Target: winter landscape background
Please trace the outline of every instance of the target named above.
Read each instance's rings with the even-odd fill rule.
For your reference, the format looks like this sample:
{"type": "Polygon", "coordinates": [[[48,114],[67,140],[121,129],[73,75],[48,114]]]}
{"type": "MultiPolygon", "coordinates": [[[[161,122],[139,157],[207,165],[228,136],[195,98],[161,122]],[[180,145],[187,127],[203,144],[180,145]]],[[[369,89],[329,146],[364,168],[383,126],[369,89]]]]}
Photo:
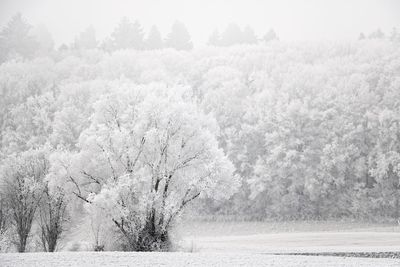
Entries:
{"type": "MultiPolygon", "coordinates": [[[[400,33],[395,22],[389,29],[381,29],[379,24],[367,31],[360,30],[349,39],[292,40],[283,37],[269,25],[258,35],[252,26],[231,22],[211,30],[205,43],[197,42],[184,22],[175,19],[168,31],[162,31],[155,25],[145,28],[139,20],[123,15],[108,34],[100,38],[94,25],[86,27],[68,42],[61,41],[59,32],[52,34],[44,23],[34,27],[23,13],[13,13],[1,27],[0,36],[0,265],[10,266],[55,265],[183,265],[348,266],[398,266],[400,255],[400,33]]],[[[2,5],[14,11],[12,4],[6,1],[2,5]]]]}

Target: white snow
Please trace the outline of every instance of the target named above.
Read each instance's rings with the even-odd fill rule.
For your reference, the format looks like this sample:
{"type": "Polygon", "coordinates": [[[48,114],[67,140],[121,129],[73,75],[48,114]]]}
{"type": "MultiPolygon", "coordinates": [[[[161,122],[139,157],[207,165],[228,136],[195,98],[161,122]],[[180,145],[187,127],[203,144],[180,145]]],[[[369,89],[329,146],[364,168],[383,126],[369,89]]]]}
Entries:
{"type": "MultiPolygon", "coordinates": [[[[185,230],[181,233],[183,238],[182,249],[187,252],[153,253],[127,252],[68,252],[46,253],[20,253],[0,254],[0,267],[17,266],[133,266],[266,266],[319,266],[347,266],[351,267],[400,266],[400,259],[320,256],[273,255],[269,253],[282,253],[305,252],[311,253],[322,252],[371,252],[400,251],[400,234],[397,227],[388,226],[363,228],[364,226],[351,226],[341,227],[339,223],[335,228],[346,230],[333,231],[331,226],[318,224],[313,227],[308,227],[311,223],[297,224],[289,224],[293,232],[272,232],[268,223],[208,223],[191,224],[191,231],[185,230]],[[315,231],[306,231],[314,227],[315,231]]],[[[184,228],[189,227],[188,223],[184,228]]]]}
{"type": "Polygon", "coordinates": [[[250,252],[263,253],[267,252],[271,253],[292,252],[371,252],[400,251],[400,233],[392,232],[303,232],[301,233],[283,233],[243,235],[213,236],[193,236],[185,238],[185,246],[194,246],[195,251],[202,252],[250,252]]]}
{"type": "Polygon", "coordinates": [[[0,265],[4,267],[25,266],[86,266],[167,266],[267,266],[291,266],[295,267],[300,266],[317,267],[324,266],[328,267],[333,266],[360,267],[383,267],[400,266],[400,260],[391,259],[350,258],[323,256],[318,257],[314,256],[279,256],[256,253],[184,253],[180,252],[172,253],[150,253],[128,252],[61,252],[57,253],[22,253],[0,254],[0,265]]]}

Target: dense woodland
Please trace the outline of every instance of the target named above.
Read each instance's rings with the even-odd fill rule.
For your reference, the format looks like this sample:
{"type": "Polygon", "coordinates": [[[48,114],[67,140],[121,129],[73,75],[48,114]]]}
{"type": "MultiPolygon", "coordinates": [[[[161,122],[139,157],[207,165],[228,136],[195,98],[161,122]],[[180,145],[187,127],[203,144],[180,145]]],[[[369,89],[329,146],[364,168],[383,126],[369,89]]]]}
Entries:
{"type": "MultiPolygon", "coordinates": [[[[92,28],[77,37],[75,44],[54,49],[50,36],[43,34],[37,40],[30,33],[28,24],[17,15],[1,32],[0,99],[0,235],[5,248],[12,242],[20,252],[25,251],[30,241],[37,240],[45,251],[54,251],[67,230],[82,223],[77,217],[93,222],[106,221],[102,227],[92,225],[93,232],[109,231],[120,237],[118,249],[127,250],[166,250],[170,248],[169,230],[185,210],[200,215],[231,216],[237,219],[333,219],[349,218],[374,220],[400,218],[400,35],[395,31],[387,37],[377,31],[368,38],[347,42],[284,42],[272,37],[267,41],[229,46],[214,32],[211,39],[224,44],[192,49],[189,36],[182,38],[182,25],[178,23],[165,42],[167,49],[153,42],[151,49],[133,47],[135,36],[127,35],[120,24],[110,39],[107,48],[91,41],[92,28]],[[129,36],[133,40],[118,40],[122,36],[129,36]]],[[[162,40],[154,27],[149,39],[162,40]]],[[[102,250],[105,244],[95,239],[95,249],[102,250]]]]}

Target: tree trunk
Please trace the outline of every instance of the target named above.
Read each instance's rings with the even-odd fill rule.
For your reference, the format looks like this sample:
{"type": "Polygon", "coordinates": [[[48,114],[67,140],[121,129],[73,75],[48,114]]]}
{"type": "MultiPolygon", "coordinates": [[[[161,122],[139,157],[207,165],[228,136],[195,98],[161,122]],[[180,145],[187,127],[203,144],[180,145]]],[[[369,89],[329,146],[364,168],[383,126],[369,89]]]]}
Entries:
{"type": "Polygon", "coordinates": [[[55,238],[50,239],[48,243],[48,252],[54,252],[56,248],[57,242],[58,237],[53,237],[55,238]]]}
{"type": "Polygon", "coordinates": [[[28,238],[28,234],[26,234],[22,231],[18,233],[19,235],[18,252],[23,253],[21,252],[25,252],[26,248],[27,238],[28,238]]]}
{"type": "Polygon", "coordinates": [[[398,189],[397,189],[395,193],[395,207],[394,216],[396,220],[399,220],[400,211],[399,210],[400,201],[399,200],[400,196],[399,195],[400,193],[398,189]]]}

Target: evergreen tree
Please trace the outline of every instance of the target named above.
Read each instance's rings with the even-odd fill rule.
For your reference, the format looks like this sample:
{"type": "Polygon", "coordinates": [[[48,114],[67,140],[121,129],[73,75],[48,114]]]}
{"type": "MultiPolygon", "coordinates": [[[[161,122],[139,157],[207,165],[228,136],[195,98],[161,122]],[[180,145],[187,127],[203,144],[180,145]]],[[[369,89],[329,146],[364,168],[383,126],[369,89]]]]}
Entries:
{"type": "Polygon", "coordinates": [[[52,51],[54,50],[54,42],[53,38],[51,34],[48,30],[46,26],[42,25],[39,25],[34,28],[32,32],[38,46],[38,51],[37,51],[39,55],[46,55],[52,51]]]}
{"type": "Polygon", "coordinates": [[[124,17],[115,29],[111,36],[114,44],[115,49],[130,49],[128,48],[143,49],[143,31],[138,21],[135,21],[135,23],[131,23],[127,17],[124,17]]]}
{"type": "Polygon", "coordinates": [[[95,30],[93,26],[89,26],[86,30],[81,33],[75,38],[74,47],[77,49],[93,49],[97,47],[96,33],[95,30]]]}
{"type": "Polygon", "coordinates": [[[162,40],[161,35],[158,29],[155,25],[153,25],[150,31],[145,43],[146,47],[146,49],[152,50],[157,49],[161,49],[163,48],[163,44],[162,40]]]}
{"type": "Polygon", "coordinates": [[[193,46],[190,35],[184,24],[182,22],[176,21],[173,25],[171,31],[168,35],[165,41],[165,43],[166,47],[170,48],[174,48],[178,50],[190,50],[194,47],[193,46]]]}
{"type": "Polygon", "coordinates": [[[133,48],[138,49],[143,49],[144,47],[144,34],[143,29],[140,23],[136,20],[133,24],[132,35],[133,44],[133,48]]]}
{"type": "Polygon", "coordinates": [[[1,51],[0,60],[4,60],[11,57],[17,56],[21,56],[25,58],[32,58],[37,48],[37,44],[34,38],[30,33],[32,27],[25,21],[20,13],[18,13],[12,17],[10,21],[5,28],[1,31],[0,36],[0,45],[1,51]]]}
{"type": "Polygon", "coordinates": [[[244,28],[242,36],[243,40],[244,43],[253,44],[257,43],[257,36],[255,34],[253,29],[248,25],[244,28]]]}
{"type": "Polygon", "coordinates": [[[243,38],[241,37],[243,36],[242,32],[240,28],[237,24],[231,23],[226,29],[223,33],[221,39],[221,45],[225,46],[229,46],[242,43],[243,38]]]}
{"type": "Polygon", "coordinates": [[[110,52],[114,50],[115,49],[115,45],[113,41],[110,37],[106,37],[102,42],[101,41],[100,48],[105,51],[110,52]]]}
{"type": "Polygon", "coordinates": [[[400,35],[397,28],[395,28],[397,27],[393,28],[390,36],[390,40],[393,42],[399,42],[400,40],[400,35]]]}
{"type": "Polygon", "coordinates": [[[58,48],[58,51],[65,51],[69,50],[69,46],[66,44],[65,43],[61,44],[58,48]]]}
{"type": "Polygon", "coordinates": [[[383,33],[381,29],[377,29],[377,30],[372,32],[368,37],[370,39],[381,39],[385,38],[385,34],[383,33]]]}
{"type": "Polygon", "coordinates": [[[208,45],[215,46],[220,46],[221,42],[221,37],[219,32],[216,28],[210,36],[208,41],[208,45]]]}
{"type": "Polygon", "coordinates": [[[276,33],[273,29],[270,29],[265,35],[263,38],[264,41],[267,42],[274,40],[278,40],[278,37],[276,33]]]}

